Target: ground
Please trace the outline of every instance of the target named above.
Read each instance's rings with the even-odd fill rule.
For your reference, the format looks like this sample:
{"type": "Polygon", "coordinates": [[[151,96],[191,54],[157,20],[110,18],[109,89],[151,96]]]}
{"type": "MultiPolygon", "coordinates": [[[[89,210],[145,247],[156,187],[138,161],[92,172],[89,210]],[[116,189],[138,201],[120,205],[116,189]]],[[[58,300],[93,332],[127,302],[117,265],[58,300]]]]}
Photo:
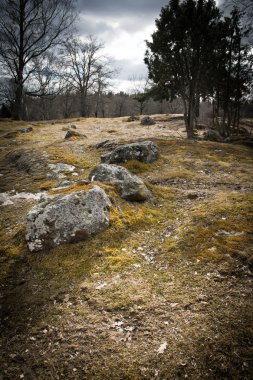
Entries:
{"type": "Polygon", "coordinates": [[[0,150],[1,190],[10,202],[0,204],[1,220],[0,276],[1,334],[0,379],[39,379],[138,380],[147,379],[170,380],[253,379],[252,301],[252,149],[243,145],[206,142],[200,138],[194,141],[187,141],[182,119],[173,115],[155,115],[156,125],[145,127],[138,121],[128,123],[126,118],[110,119],[83,119],[35,123],[0,121],[0,150]],[[151,140],[158,144],[160,152],[159,160],[149,165],[133,161],[123,165],[143,179],[152,193],[152,199],[145,203],[130,203],[121,199],[116,189],[109,185],[101,184],[111,199],[110,228],[88,241],[63,245],[46,252],[29,253],[25,240],[25,219],[27,213],[37,201],[29,196],[30,193],[47,192],[51,194],[66,193],[89,187],[87,180],[90,169],[100,162],[100,155],[107,152],[93,146],[104,140],[117,143],[132,142],[144,139],[151,140]],[[45,161],[52,163],[63,163],[75,166],[74,172],[67,169],[62,175],[76,182],[67,189],[55,189],[61,180],[44,169],[45,161]],[[9,153],[21,149],[31,152],[27,155],[30,165],[17,168],[8,158],[9,153]],[[75,123],[78,132],[85,135],[65,142],[63,127],[75,123]],[[27,134],[16,132],[18,128],[32,126],[33,131],[27,134]],[[28,193],[28,197],[14,197],[14,191],[28,193]],[[33,171],[35,162],[42,165],[33,171]]]}

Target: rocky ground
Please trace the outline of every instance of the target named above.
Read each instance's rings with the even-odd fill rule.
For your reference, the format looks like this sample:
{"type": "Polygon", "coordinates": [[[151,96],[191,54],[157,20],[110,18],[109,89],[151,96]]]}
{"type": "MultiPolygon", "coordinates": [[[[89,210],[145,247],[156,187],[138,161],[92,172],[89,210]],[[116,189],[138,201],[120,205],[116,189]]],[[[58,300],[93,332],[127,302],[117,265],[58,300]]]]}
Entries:
{"type": "Polygon", "coordinates": [[[148,379],[169,380],[190,379],[194,380],[231,379],[249,380],[253,378],[252,324],[252,149],[241,144],[226,144],[203,141],[200,132],[197,141],[186,141],[182,118],[173,116],[155,115],[156,125],[142,126],[139,121],[127,122],[126,118],[112,119],[87,119],[34,123],[0,121],[0,205],[1,221],[0,268],[1,332],[0,379],[40,379],[137,380],[148,379]],[[38,253],[30,253],[25,242],[25,222],[28,211],[41,199],[85,189],[90,171],[100,162],[100,156],[119,144],[149,139],[158,145],[160,152],[159,159],[150,165],[131,160],[123,165],[143,179],[153,197],[145,203],[129,202],[121,198],[113,185],[100,184],[109,196],[112,203],[109,228],[92,239],[71,244],[66,244],[38,253]],[[79,134],[65,141],[66,126],[74,123],[79,134]],[[32,131],[25,133],[17,129],[31,127],[32,131]],[[69,187],[62,187],[62,181],[68,181],[69,187]]]}

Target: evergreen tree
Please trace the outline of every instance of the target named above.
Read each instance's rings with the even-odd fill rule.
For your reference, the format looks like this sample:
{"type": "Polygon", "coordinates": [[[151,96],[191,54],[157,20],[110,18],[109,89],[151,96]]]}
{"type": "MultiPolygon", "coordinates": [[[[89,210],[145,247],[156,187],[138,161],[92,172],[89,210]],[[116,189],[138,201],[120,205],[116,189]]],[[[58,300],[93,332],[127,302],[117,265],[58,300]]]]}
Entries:
{"type": "Polygon", "coordinates": [[[156,20],[156,25],[157,29],[152,35],[152,41],[147,43],[148,48],[145,59],[149,72],[149,77],[153,80],[162,96],[172,100],[178,96],[182,97],[185,113],[185,120],[187,135],[191,139],[194,135],[194,128],[198,112],[200,97],[204,98],[208,95],[209,87],[205,84],[211,79],[210,75],[213,70],[213,66],[216,60],[216,56],[215,52],[220,42],[220,37],[219,33],[221,21],[221,15],[213,0],[185,0],[181,2],[178,0],[170,0],[169,5],[161,9],[160,18],[156,20]]]}
{"type": "Polygon", "coordinates": [[[214,106],[216,125],[223,136],[228,136],[232,133],[238,131],[239,127],[240,111],[241,105],[250,90],[250,85],[252,73],[251,68],[252,55],[250,51],[251,47],[247,40],[249,29],[244,27],[242,20],[243,14],[235,7],[231,13],[231,17],[225,17],[223,24],[223,30],[226,37],[223,41],[217,54],[217,64],[216,69],[214,93],[213,95],[215,108],[214,106]],[[218,120],[218,116],[221,108],[223,112],[221,123],[218,120]]]}

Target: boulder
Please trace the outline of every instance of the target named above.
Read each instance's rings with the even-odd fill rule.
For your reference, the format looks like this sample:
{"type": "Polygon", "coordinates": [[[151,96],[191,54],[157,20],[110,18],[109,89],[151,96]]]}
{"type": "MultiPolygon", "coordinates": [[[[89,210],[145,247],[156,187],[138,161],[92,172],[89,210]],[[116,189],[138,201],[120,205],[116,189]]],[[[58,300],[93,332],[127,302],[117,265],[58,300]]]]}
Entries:
{"type": "Polygon", "coordinates": [[[91,190],[72,193],[66,196],[59,196],[50,201],[45,202],[33,207],[27,216],[27,231],[26,238],[28,246],[31,252],[34,252],[54,247],[64,243],[75,242],[86,239],[106,229],[109,225],[109,208],[111,204],[109,199],[105,192],[98,186],[94,186],[91,190]]]}
{"type": "Polygon", "coordinates": [[[47,166],[47,163],[45,157],[40,152],[33,150],[29,150],[21,149],[9,153],[6,157],[7,162],[13,165],[18,169],[16,170],[27,172],[25,173],[37,175],[38,173],[42,174],[45,170],[47,166]]]}
{"type": "Polygon", "coordinates": [[[127,122],[130,122],[137,121],[141,118],[140,117],[135,115],[132,115],[128,117],[127,122]]]}
{"type": "Polygon", "coordinates": [[[74,138],[79,137],[77,138],[83,137],[87,137],[86,135],[82,135],[82,134],[73,130],[68,130],[65,136],[65,140],[68,140],[74,137],[74,138]]]}
{"type": "Polygon", "coordinates": [[[141,125],[153,125],[157,123],[149,116],[144,116],[141,120],[141,125]]]}
{"type": "Polygon", "coordinates": [[[210,129],[208,130],[204,133],[204,139],[209,141],[222,142],[223,142],[223,138],[218,131],[210,129]]]}
{"type": "Polygon", "coordinates": [[[135,175],[131,174],[127,169],[119,166],[106,164],[100,164],[94,168],[91,172],[89,176],[90,181],[94,181],[107,182],[112,184],[118,186],[122,198],[131,201],[144,201],[150,198],[151,194],[145,185],[142,180],[135,175]]]}
{"type": "Polygon", "coordinates": [[[101,157],[101,161],[105,163],[111,163],[109,164],[117,163],[126,162],[130,160],[138,160],[145,163],[151,163],[157,160],[159,153],[157,145],[150,141],[146,141],[142,142],[134,143],[119,146],[111,152],[102,156],[101,157]]]}
{"type": "Polygon", "coordinates": [[[92,146],[95,149],[99,149],[112,150],[116,148],[118,144],[113,140],[107,140],[109,139],[105,140],[104,140],[92,146]]]}
{"type": "Polygon", "coordinates": [[[18,129],[19,132],[24,133],[29,133],[33,131],[33,128],[31,127],[28,127],[24,128],[18,129]]]}

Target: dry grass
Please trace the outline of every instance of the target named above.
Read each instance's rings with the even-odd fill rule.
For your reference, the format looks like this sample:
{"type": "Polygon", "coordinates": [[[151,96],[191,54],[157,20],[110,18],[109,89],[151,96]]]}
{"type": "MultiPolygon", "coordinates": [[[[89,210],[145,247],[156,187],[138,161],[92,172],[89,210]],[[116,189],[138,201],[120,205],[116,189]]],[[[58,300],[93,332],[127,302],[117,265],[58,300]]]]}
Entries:
{"type": "MultiPolygon", "coordinates": [[[[121,199],[113,186],[100,184],[111,198],[110,229],[87,241],[59,246],[48,252],[30,254],[25,244],[25,215],[35,202],[20,200],[9,206],[1,206],[1,309],[2,355],[0,359],[0,379],[106,379],[111,380],[176,379],[208,380],[221,379],[250,380],[252,376],[252,296],[250,291],[252,262],[252,154],[249,148],[201,141],[195,142],[179,139],[178,131],[184,136],[182,120],[156,115],[159,126],[142,127],[138,122],[127,123],[125,119],[86,119],[33,123],[34,132],[12,139],[0,138],[4,149],[0,154],[0,168],[3,173],[1,188],[6,192],[12,189],[32,191],[49,190],[50,194],[62,194],[89,189],[92,185],[84,182],[91,168],[100,162],[101,152],[91,147],[99,142],[111,138],[117,142],[151,139],[159,145],[160,155],[158,161],[149,165],[131,161],[123,165],[144,179],[153,196],[148,203],[129,203],[121,199]],[[62,162],[76,166],[77,178],[67,174],[66,178],[77,182],[66,189],[52,190],[60,180],[44,177],[41,173],[31,176],[6,165],[5,154],[20,147],[48,153],[48,162],[55,163],[62,162]],[[78,132],[86,134],[88,139],[65,142],[62,127],[67,124],[76,124],[78,132]],[[159,347],[165,343],[166,348],[159,354],[159,347]]],[[[0,121],[1,136],[26,124],[0,121]]]]}

